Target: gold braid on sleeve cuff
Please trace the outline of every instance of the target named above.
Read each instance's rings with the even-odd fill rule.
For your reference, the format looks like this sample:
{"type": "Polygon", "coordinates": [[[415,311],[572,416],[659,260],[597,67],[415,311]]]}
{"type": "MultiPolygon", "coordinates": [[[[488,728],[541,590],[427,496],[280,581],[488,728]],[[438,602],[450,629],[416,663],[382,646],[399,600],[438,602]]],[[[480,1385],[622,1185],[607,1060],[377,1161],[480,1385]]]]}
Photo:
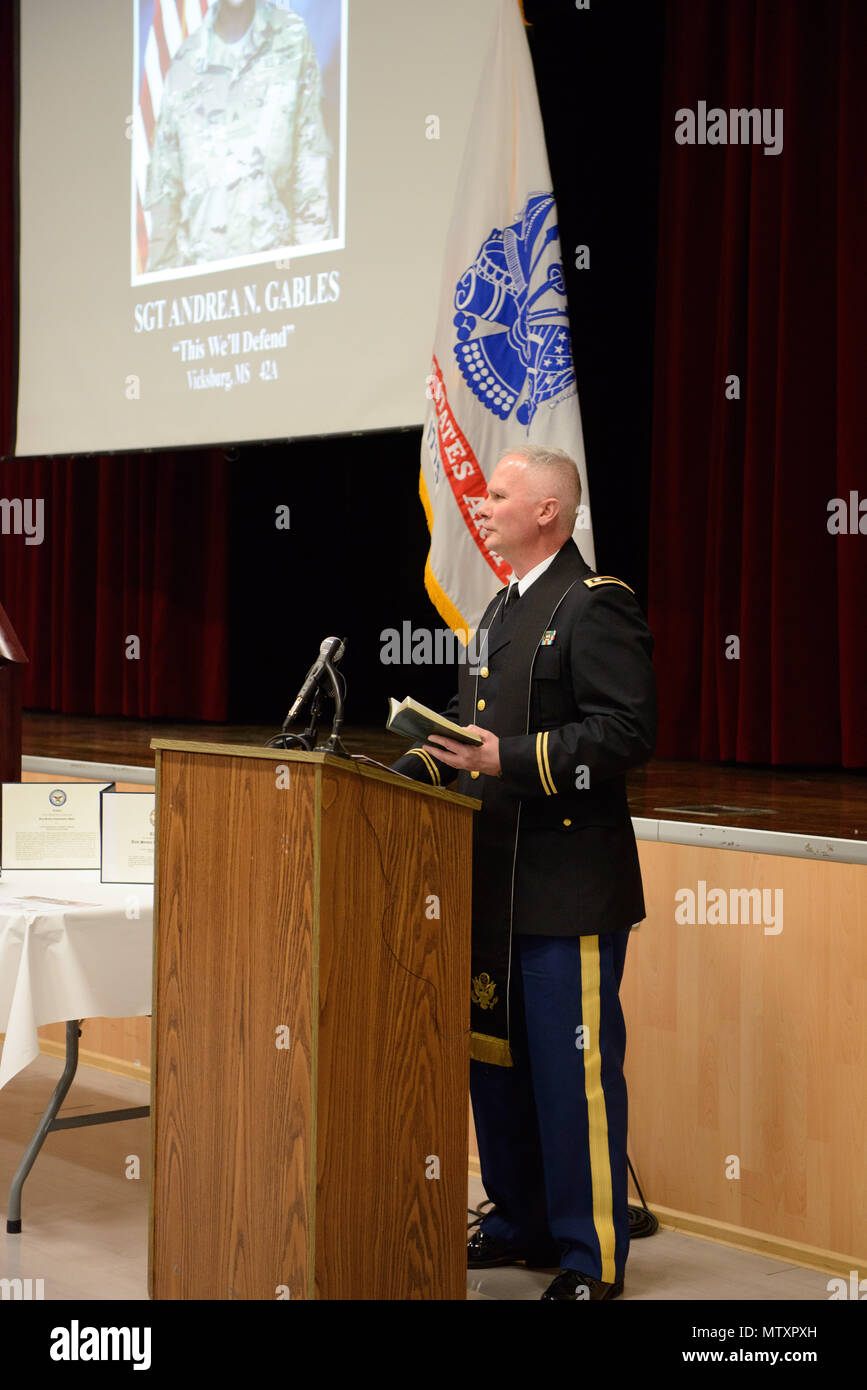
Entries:
{"type": "Polygon", "coordinates": [[[438,786],[442,785],[439,769],[431,756],[421,748],[414,748],[407,751],[420,757],[423,761],[430,775],[431,781],[433,785],[438,786]]]}
{"type": "Polygon", "coordinates": [[[536,750],[537,765],[542,785],[547,795],[556,794],[557,790],[552,777],[548,755],[548,742],[549,732],[545,731],[536,734],[536,750]]]}

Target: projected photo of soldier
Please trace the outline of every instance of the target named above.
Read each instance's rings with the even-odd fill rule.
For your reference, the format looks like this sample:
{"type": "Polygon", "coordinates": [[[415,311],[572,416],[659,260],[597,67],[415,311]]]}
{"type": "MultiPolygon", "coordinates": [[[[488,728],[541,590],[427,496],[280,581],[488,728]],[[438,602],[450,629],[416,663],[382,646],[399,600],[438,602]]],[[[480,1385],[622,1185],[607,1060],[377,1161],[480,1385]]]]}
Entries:
{"type": "MultiPolygon", "coordinates": [[[[180,42],[164,75],[153,138],[143,206],[150,214],[146,259],[140,256],[141,267],[149,272],[227,260],[327,240],[334,236],[329,191],[329,157],[331,149],[322,114],[320,69],[307,26],[300,15],[265,0],[218,0],[207,8],[197,28],[180,42]]],[[[155,0],[154,27],[165,17],[166,0],[155,0]]]]}

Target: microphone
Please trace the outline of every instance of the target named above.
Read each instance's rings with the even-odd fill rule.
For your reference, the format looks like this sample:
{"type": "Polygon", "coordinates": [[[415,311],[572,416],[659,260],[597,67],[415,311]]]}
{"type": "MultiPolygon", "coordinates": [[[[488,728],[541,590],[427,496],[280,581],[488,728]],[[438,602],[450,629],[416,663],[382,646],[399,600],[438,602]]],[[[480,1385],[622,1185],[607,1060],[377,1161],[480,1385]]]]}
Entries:
{"type": "Polygon", "coordinates": [[[344,653],[345,647],[344,641],[337,637],[327,637],[321,642],[319,655],[310,668],[303,684],[283,723],[284,729],[293,721],[300,710],[316,689],[326,668],[326,662],[339,663],[344,653]]]}

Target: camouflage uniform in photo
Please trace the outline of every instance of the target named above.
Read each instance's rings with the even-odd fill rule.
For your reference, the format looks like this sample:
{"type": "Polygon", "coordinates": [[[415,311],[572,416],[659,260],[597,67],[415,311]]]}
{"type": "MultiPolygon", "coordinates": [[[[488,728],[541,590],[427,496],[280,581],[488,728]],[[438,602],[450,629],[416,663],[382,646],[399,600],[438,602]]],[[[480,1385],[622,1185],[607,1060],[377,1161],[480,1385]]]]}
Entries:
{"type": "Polygon", "coordinates": [[[196,32],[181,44],[167,73],[151,157],[145,206],[152,214],[148,270],[221,260],[331,238],[333,230],[328,191],[329,144],[321,116],[321,79],[315,51],[302,18],[258,0],[250,29],[238,43],[226,44],[212,27],[219,6],[212,7],[196,32]]]}

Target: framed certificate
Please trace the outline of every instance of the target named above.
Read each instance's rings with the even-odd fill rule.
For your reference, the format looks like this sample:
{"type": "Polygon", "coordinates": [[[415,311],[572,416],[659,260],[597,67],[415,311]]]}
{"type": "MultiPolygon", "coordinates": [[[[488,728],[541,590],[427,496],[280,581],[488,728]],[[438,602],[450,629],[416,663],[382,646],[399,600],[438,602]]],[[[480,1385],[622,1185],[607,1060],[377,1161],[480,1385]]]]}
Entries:
{"type": "Polygon", "coordinates": [[[115,783],[55,782],[3,783],[0,792],[0,868],[11,870],[98,869],[100,865],[100,799],[103,792],[115,783]]]}
{"type": "Polygon", "coordinates": [[[111,789],[104,791],[101,800],[101,850],[100,881],[104,883],[153,883],[156,815],[154,793],[124,793],[111,789]]]}

